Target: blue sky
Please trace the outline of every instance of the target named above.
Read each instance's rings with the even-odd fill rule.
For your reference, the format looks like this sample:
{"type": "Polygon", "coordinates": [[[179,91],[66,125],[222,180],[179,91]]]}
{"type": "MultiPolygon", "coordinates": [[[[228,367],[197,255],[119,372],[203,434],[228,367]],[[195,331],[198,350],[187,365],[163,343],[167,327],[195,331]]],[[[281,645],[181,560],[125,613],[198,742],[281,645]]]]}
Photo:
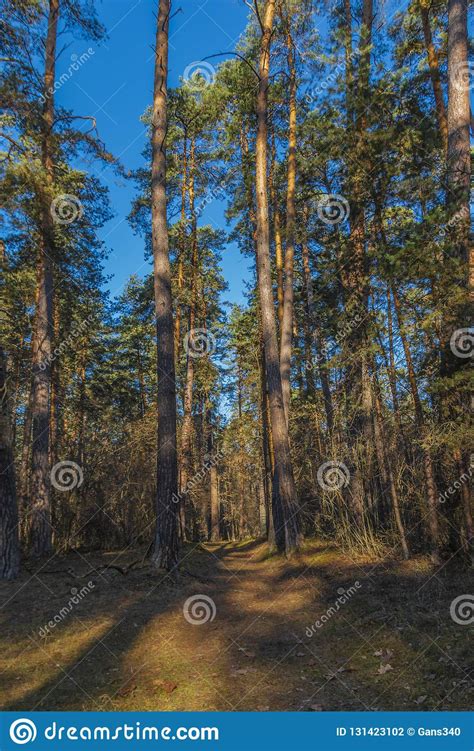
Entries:
{"type": "MultiPolygon", "coordinates": [[[[153,51],[158,0],[96,0],[98,16],[108,31],[108,38],[98,44],[64,35],[62,43],[68,45],[58,58],[56,81],[75,58],[90,48],[94,51],[59,89],[56,94],[56,104],[72,109],[77,115],[92,115],[96,118],[99,135],[109,151],[121,161],[127,170],[140,166],[147,133],[139,118],[152,100],[153,74],[153,51]]],[[[245,27],[249,11],[243,0],[174,0],[170,25],[169,86],[176,86],[188,66],[213,54],[233,50],[245,27]]],[[[151,268],[144,260],[143,240],[133,234],[126,219],[135,193],[134,183],[118,177],[112,168],[101,169],[101,180],[108,186],[115,216],[100,233],[111,253],[105,267],[106,274],[114,274],[108,286],[113,295],[119,294],[130,273],[143,275],[151,268]]],[[[236,246],[229,244],[223,255],[223,272],[230,288],[224,299],[234,302],[243,302],[244,277],[248,276],[249,261],[241,256],[236,246]]],[[[204,212],[201,221],[222,228],[226,227],[223,202],[213,201],[204,212]]],[[[207,61],[214,66],[224,57],[207,61]]]]}

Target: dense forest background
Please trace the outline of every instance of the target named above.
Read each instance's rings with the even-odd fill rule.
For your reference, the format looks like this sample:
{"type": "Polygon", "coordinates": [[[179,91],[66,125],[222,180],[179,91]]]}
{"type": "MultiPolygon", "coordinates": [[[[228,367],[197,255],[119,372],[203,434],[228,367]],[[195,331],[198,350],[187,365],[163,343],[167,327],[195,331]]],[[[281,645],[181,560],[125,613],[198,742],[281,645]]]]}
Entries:
{"type": "Polygon", "coordinates": [[[2,0],[1,150],[2,188],[0,395],[1,399],[0,578],[16,578],[21,559],[77,550],[147,547],[157,566],[177,567],[179,543],[265,537],[278,551],[292,554],[306,536],[335,541],[348,550],[404,558],[427,553],[440,566],[454,558],[468,563],[472,555],[470,376],[473,337],[469,322],[470,174],[467,0],[414,0],[391,14],[372,0],[320,3],[307,0],[249,1],[249,23],[234,52],[223,50],[183,71],[181,86],[166,90],[167,30],[174,13],[165,0],[157,4],[154,97],[143,117],[151,132],[141,169],[130,175],[100,139],[93,116],[61,108],[57,91],[86,59],[74,61],[63,82],[55,74],[62,27],[95,45],[106,37],[92,2],[67,0],[2,0]],[[83,165],[107,164],[137,187],[127,220],[144,240],[151,273],[132,277],[118,298],[106,293],[103,264],[109,250],[98,233],[113,211],[105,185],[83,165]],[[251,262],[245,305],[227,305],[221,259],[232,239],[251,262]],[[226,201],[227,229],[203,223],[202,212],[211,201],[226,201]]]}

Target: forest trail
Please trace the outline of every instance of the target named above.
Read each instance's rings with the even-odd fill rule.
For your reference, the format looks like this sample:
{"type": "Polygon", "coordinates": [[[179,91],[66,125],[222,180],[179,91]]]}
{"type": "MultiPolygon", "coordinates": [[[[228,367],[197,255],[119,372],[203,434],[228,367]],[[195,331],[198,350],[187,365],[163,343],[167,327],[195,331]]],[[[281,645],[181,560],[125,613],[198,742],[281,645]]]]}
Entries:
{"type": "Polygon", "coordinates": [[[434,576],[430,563],[424,557],[410,562],[380,562],[351,558],[329,545],[310,540],[292,561],[270,556],[264,543],[224,543],[187,547],[177,588],[166,578],[159,581],[148,565],[123,575],[116,569],[102,569],[105,564],[124,567],[137,557],[137,552],[80,555],[73,553],[46,566],[35,578],[24,575],[14,585],[0,585],[2,671],[0,675],[0,703],[3,708],[77,710],[270,710],[467,709],[472,701],[469,685],[469,629],[447,618],[453,591],[470,591],[462,573],[445,571],[434,576]],[[47,634],[39,630],[67,605],[70,590],[84,587],[89,578],[72,579],[94,567],[93,588],[47,634]],[[196,611],[184,604],[192,597],[205,605],[196,611]]]}

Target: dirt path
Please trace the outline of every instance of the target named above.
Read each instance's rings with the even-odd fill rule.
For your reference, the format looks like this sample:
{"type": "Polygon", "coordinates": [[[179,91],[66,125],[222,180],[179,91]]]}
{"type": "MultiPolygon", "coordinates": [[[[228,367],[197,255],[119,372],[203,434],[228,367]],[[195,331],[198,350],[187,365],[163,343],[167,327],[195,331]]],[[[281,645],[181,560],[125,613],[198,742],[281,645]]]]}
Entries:
{"type": "Polygon", "coordinates": [[[265,710],[464,709],[472,704],[472,668],[469,664],[469,628],[454,622],[449,614],[451,599],[472,587],[460,572],[435,572],[427,561],[381,563],[351,559],[330,546],[312,542],[291,562],[268,556],[264,544],[252,543],[208,545],[200,549],[189,547],[177,589],[168,579],[160,582],[150,568],[137,569],[124,576],[112,568],[106,572],[98,567],[108,561],[125,565],[137,552],[102,556],[72,554],[58,566],[48,565],[35,577],[25,575],[19,583],[0,586],[1,650],[0,697],[2,708],[21,709],[265,710]],[[72,589],[77,593],[90,579],[76,577],[92,569],[92,588],[66,613],[72,589]],[[47,631],[44,626],[62,611],[61,620],[47,631]]]}

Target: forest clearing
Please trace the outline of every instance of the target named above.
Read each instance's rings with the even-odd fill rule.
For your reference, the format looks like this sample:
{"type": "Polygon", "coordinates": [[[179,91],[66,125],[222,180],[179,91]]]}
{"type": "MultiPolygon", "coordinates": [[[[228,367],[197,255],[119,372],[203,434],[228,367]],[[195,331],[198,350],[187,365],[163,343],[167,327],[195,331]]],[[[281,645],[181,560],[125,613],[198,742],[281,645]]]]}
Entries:
{"type": "Polygon", "coordinates": [[[467,643],[473,622],[472,395],[474,264],[470,209],[472,119],[467,0],[388,0],[184,0],[179,5],[166,0],[1,0],[0,122],[1,210],[0,232],[0,704],[3,710],[418,711],[467,710],[472,704],[473,665],[467,643]]]}

